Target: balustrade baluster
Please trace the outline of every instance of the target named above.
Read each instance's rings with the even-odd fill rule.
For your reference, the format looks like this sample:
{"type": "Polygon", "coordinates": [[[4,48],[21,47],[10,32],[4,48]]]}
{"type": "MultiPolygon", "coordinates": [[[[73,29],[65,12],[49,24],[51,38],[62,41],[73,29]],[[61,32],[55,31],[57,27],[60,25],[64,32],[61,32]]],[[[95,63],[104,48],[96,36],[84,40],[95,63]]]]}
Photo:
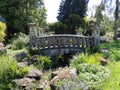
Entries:
{"type": "Polygon", "coordinates": [[[53,49],[66,48],[79,48],[77,49],[84,48],[82,49],[89,47],[93,47],[95,44],[95,40],[96,42],[95,37],[83,37],[75,35],[54,35],[52,36],[44,36],[30,37],[30,43],[31,45],[39,50],[49,49],[53,49]]]}
{"type": "Polygon", "coordinates": [[[83,49],[85,45],[83,44],[85,44],[84,41],[86,39],[82,38],[82,47],[83,49]]]}

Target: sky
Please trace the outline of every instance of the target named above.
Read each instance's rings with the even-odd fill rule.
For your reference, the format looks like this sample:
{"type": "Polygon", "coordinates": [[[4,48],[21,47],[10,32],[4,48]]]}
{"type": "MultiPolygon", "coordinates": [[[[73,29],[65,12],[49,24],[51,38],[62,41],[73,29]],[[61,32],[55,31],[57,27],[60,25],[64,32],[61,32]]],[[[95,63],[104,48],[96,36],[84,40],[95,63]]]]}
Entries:
{"type": "MultiPolygon", "coordinates": [[[[47,11],[47,22],[50,23],[58,21],[57,20],[57,18],[56,18],[58,15],[58,11],[61,0],[44,0],[45,3],[45,7],[47,11]]],[[[101,1],[102,0],[89,0],[88,7],[89,9],[87,10],[91,11],[94,6],[95,5],[99,5],[101,1]]],[[[89,14],[90,16],[90,13],[89,14]]]]}

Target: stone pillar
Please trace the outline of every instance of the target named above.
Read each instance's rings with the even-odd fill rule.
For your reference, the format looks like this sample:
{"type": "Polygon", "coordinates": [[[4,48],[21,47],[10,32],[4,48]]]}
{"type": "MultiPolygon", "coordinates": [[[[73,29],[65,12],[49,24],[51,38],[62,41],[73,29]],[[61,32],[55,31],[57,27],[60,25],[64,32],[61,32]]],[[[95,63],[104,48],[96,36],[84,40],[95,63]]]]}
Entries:
{"type": "Polygon", "coordinates": [[[82,30],[81,26],[77,31],[77,35],[82,35],[83,28],[82,30]]]}
{"type": "Polygon", "coordinates": [[[42,27],[41,29],[40,26],[38,32],[40,33],[37,35],[42,36],[44,35],[44,31],[42,27]]]}
{"type": "Polygon", "coordinates": [[[35,23],[30,23],[28,24],[29,26],[29,35],[32,36],[37,36],[37,28],[35,23]]]}
{"type": "Polygon", "coordinates": [[[35,43],[35,39],[37,36],[37,28],[35,23],[31,23],[27,24],[29,25],[29,40],[30,44],[34,43],[33,44],[35,43]]]}
{"type": "Polygon", "coordinates": [[[96,37],[95,38],[95,45],[101,44],[100,43],[100,33],[98,25],[97,27],[96,25],[92,32],[92,36],[96,37]]]}

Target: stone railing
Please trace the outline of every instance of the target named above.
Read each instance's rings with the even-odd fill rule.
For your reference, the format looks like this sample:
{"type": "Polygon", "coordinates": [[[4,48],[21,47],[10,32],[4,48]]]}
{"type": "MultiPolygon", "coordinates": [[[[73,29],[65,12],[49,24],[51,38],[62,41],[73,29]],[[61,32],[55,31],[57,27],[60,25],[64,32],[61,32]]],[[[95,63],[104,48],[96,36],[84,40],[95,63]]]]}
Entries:
{"type": "Polygon", "coordinates": [[[95,37],[82,36],[78,35],[72,35],[66,34],[68,35],[62,34],[63,35],[57,34],[59,35],[53,35],[39,36],[34,36],[30,37],[30,44],[35,48],[39,50],[55,49],[66,48],[64,49],[68,48],[79,49],[83,49],[95,46],[97,44],[96,41],[97,41],[95,37]]]}

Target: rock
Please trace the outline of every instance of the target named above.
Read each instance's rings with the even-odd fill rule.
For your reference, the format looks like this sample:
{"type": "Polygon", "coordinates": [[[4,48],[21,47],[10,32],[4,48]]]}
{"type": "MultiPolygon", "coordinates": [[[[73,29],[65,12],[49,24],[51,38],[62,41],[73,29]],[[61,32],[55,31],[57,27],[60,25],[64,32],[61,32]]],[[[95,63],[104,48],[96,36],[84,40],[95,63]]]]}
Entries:
{"type": "Polygon", "coordinates": [[[2,52],[6,51],[6,48],[5,48],[3,43],[1,41],[0,43],[0,52],[2,52]]]}
{"type": "Polygon", "coordinates": [[[102,57],[100,57],[100,61],[103,66],[107,64],[108,63],[108,59],[106,59],[102,57]]]}
{"type": "Polygon", "coordinates": [[[13,57],[16,57],[20,59],[24,59],[27,55],[27,53],[23,51],[23,52],[16,53],[13,57]]]}
{"type": "Polygon", "coordinates": [[[40,80],[38,84],[37,90],[46,90],[46,88],[49,88],[50,90],[49,81],[46,80],[42,81],[44,80],[40,80]]]}
{"type": "Polygon", "coordinates": [[[77,75],[77,70],[78,69],[74,68],[72,69],[71,69],[69,73],[70,73],[71,79],[74,79],[77,75]]]}
{"type": "Polygon", "coordinates": [[[77,75],[76,71],[77,71],[75,68],[70,70],[67,68],[60,68],[60,69],[54,72],[53,71],[51,78],[52,76],[51,80],[51,84],[55,82],[57,80],[70,79],[74,79],[77,75]],[[53,78],[53,76],[54,76],[54,77],[53,78]]]}
{"type": "Polygon", "coordinates": [[[41,80],[40,79],[42,75],[42,71],[41,71],[38,69],[33,69],[29,70],[29,71],[27,75],[28,78],[33,78],[37,80],[41,80]]]}
{"type": "Polygon", "coordinates": [[[107,41],[107,38],[102,38],[104,37],[100,38],[100,42],[103,43],[107,41]]]}
{"type": "Polygon", "coordinates": [[[109,49],[107,48],[102,48],[101,51],[103,53],[108,53],[109,51],[109,49]]]}
{"type": "Polygon", "coordinates": [[[59,72],[55,71],[51,73],[51,78],[49,79],[52,79],[59,74],[57,73],[59,72]]]}
{"type": "Polygon", "coordinates": [[[28,66],[28,62],[20,62],[17,64],[18,68],[28,67],[26,66],[28,66]]]}
{"type": "Polygon", "coordinates": [[[0,43],[0,47],[4,47],[4,45],[1,41],[0,43]]]}
{"type": "Polygon", "coordinates": [[[35,79],[25,78],[21,78],[23,79],[17,79],[13,80],[13,83],[17,84],[19,86],[23,88],[21,89],[25,89],[29,83],[31,83],[35,81],[35,79]]]}
{"type": "Polygon", "coordinates": [[[37,57],[39,57],[39,55],[36,55],[32,56],[31,64],[32,63],[38,62],[37,57]]]}

